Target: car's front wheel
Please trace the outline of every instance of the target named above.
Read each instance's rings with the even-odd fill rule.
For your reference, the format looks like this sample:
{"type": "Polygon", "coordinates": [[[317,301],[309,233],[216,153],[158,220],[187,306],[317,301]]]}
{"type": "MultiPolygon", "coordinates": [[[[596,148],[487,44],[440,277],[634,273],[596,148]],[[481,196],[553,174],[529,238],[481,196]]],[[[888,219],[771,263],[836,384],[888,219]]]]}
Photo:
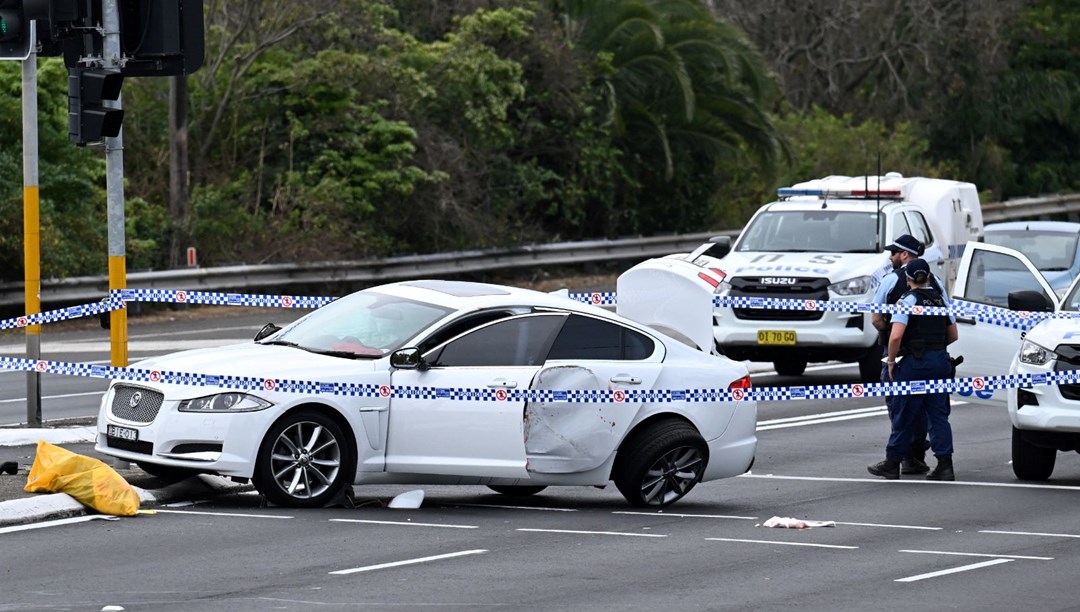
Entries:
{"type": "Polygon", "coordinates": [[[488,488],[503,495],[521,497],[534,495],[546,489],[546,486],[536,486],[518,485],[514,486],[498,485],[488,485],[488,488]]]}
{"type": "Polygon", "coordinates": [[[701,480],[708,460],[708,448],[703,438],[691,425],[682,421],[663,421],[653,425],[635,435],[618,451],[621,456],[614,478],[616,486],[630,504],[639,507],[663,507],[671,504],[683,497],[701,480]]]}
{"type": "Polygon", "coordinates": [[[261,444],[253,480],[256,489],[275,505],[293,507],[321,507],[334,500],[351,481],[355,468],[350,445],[342,428],[331,418],[315,410],[300,410],[287,415],[272,426],[261,444]]]}
{"type": "Polygon", "coordinates": [[[1022,480],[1044,481],[1050,478],[1055,466],[1057,450],[1032,444],[1025,439],[1022,431],[1013,426],[1012,435],[1012,465],[1015,476],[1022,480]]]}

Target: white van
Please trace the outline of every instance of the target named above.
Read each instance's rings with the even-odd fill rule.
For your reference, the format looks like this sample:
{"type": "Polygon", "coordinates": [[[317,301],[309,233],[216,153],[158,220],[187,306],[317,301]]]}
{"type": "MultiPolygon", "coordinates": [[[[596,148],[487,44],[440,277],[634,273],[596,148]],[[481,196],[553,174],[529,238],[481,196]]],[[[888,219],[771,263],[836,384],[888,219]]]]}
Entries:
{"type": "MultiPolygon", "coordinates": [[[[729,296],[851,302],[870,302],[882,278],[892,271],[884,248],[904,233],[913,235],[925,244],[925,256],[935,274],[950,287],[966,243],[982,239],[982,216],[976,187],[970,183],[918,177],[906,178],[894,172],[881,176],[858,177],[832,176],[779,189],[779,199],[758,210],[733,244],[724,236],[692,253],[667,256],[724,275],[714,293],[729,296]]],[[[808,362],[839,361],[858,362],[863,381],[876,381],[880,376],[881,346],[868,314],[859,313],[718,307],[714,312],[714,339],[720,351],[736,360],[771,361],[780,375],[802,375],[808,362]]]]}

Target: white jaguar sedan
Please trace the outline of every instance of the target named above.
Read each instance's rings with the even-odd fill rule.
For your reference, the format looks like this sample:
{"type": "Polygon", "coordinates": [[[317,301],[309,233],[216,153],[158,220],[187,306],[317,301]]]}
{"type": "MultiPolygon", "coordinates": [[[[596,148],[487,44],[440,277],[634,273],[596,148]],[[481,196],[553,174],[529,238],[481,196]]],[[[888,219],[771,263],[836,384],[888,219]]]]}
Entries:
{"type": "MultiPolygon", "coordinates": [[[[269,325],[251,343],[176,353],[135,364],[149,382],[115,380],[103,398],[98,420],[96,451],[132,462],[157,475],[208,473],[249,480],[270,502],[283,506],[314,507],[334,502],[352,484],[479,484],[509,495],[531,495],[551,485],[600,486],[612,481],[634,506],[663,507],[681,498],[699,482],[744,474],[755,456],[756,405],[751,401],[733,401],[715,392],[750,387],[746,366],[697,348],[691,338],[709,338],[710,319],[680,322],[678,291],[665,290],[629,309],[651,319],[651,327],[566,296],[480,283],[428,280],[394,283],[360,291],[326,305],[281,330],[269,325]]],[[[709,284],[684,278],[674,280],[709,309],[709,284]]]]}

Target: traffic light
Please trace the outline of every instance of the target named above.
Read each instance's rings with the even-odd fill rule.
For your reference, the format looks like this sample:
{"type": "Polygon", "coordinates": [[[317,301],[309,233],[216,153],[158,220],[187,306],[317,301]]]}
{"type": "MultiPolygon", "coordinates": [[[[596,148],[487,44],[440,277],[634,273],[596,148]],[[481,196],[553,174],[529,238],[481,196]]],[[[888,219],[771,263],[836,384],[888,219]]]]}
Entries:
{"type": "Polygon", "coordinates": [[[204,33],[203,0],[118,0],[121,50],[126,60],[121,70],[125,76],[170,76],[194,73],[204,62],[204,33]]]}
{"type": "Polygon", "coordinates": [[[32,21],[26,18],[23,5],[23,0],[0,0],[0,60],[6,59],[13,60],[26,60],[29,56],[33,42],[32,27],[32,21]]]}
{"type": "Polygon", "coordinates": [[[119,135],[123,118],[123,110],[106,106],[103,102],[119,100],[123,77],[118,69],[101,69],[71,68],[69,72],[69,140],[81,146],[119,135]]]}

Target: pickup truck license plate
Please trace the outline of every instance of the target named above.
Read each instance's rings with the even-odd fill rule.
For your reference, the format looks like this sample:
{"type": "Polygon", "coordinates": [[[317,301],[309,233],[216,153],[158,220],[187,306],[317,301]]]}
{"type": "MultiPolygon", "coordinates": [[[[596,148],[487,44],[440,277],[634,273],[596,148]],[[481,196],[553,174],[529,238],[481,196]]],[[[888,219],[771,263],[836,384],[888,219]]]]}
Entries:
{"type": "Polygon", "coordinates": [[[758,344],[767,345],[796,345],[796,332],[792,330],[758,330],[757,337],[758,344]]]}
{"type": "Polygon", "coordinates": [[[138,430],[130,428],[122,427],[111,424],[107,426],[107,436],[130,441],[138,441],[138,430]]]}

